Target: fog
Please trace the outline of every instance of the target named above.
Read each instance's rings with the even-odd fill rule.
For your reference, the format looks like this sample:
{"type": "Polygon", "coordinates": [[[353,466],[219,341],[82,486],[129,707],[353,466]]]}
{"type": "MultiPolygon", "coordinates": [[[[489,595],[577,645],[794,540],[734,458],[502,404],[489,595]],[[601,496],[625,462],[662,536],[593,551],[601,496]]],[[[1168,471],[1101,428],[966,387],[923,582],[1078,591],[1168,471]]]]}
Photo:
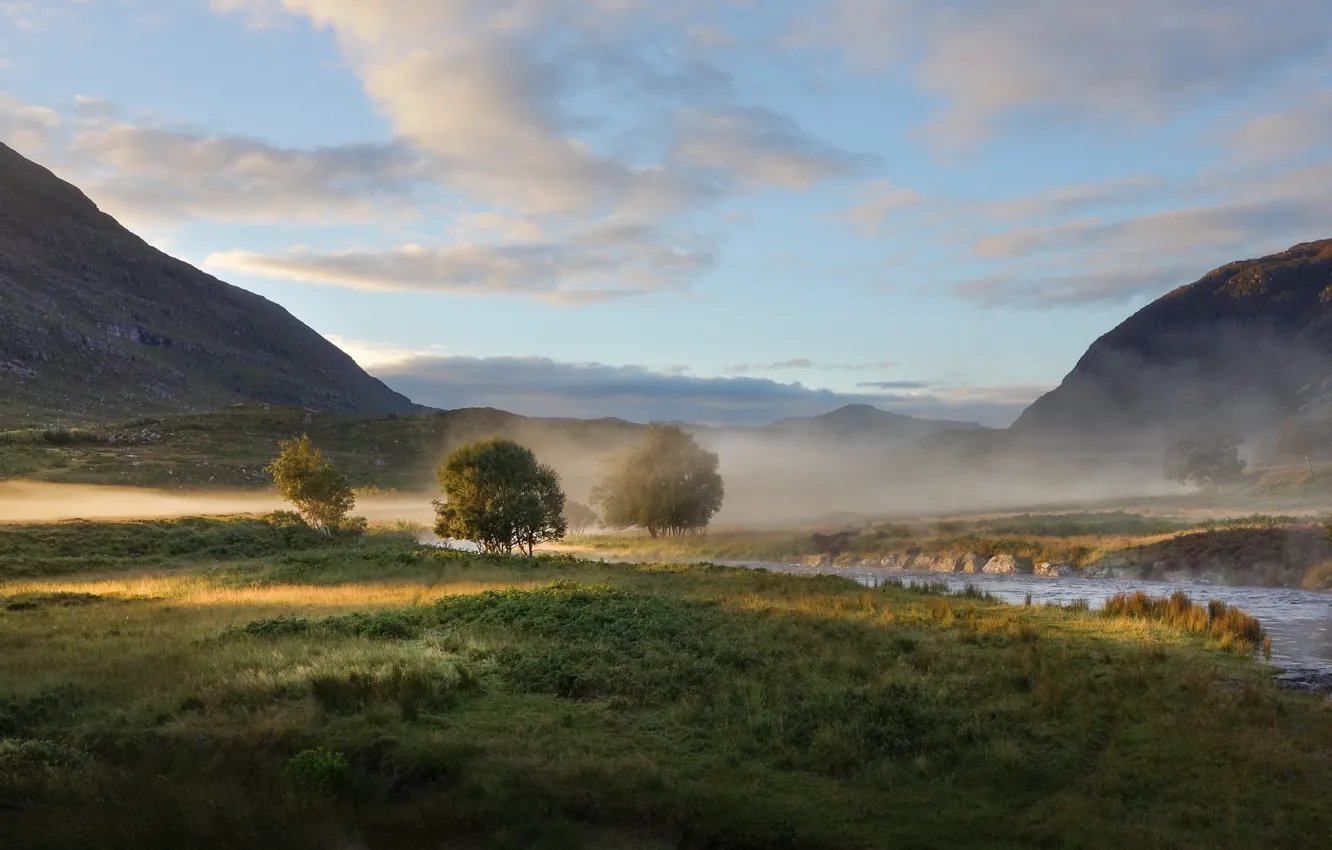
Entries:
{"type": "MultiPolygon", "coordinates": [[[[1023,508],[1032,505],[1057,506],[1088,504],[1109,500],[1179,494],[1184,488],[1163,480],[1159,455],[1113,457],[1045,456],[989,451],[975,457],[917,442],[884,445],[883,441],[787,441],[723,435],[701,440],[718,454],[727,497],[717,522],[740,525],[765,525],[817,520],[835,514],[907,517],[1023,508]]],[[[991,439],[992,433],[961,437],[970,441],[991,439]]]]}
{"type": "MultiPolygon", "coordinates": [[[[184,516],[264,513],[287,507],[276,493],[237,491],[186,492],[103,485],[65,484],[10,481],[0,483],[0,522],[49,522],[80,519],[99,520],[146,519],[184,516]]],[[[373,522],[429,522],[434,520],[430,494],[395,495],[358,497],[356,512],[373,522]]]]}

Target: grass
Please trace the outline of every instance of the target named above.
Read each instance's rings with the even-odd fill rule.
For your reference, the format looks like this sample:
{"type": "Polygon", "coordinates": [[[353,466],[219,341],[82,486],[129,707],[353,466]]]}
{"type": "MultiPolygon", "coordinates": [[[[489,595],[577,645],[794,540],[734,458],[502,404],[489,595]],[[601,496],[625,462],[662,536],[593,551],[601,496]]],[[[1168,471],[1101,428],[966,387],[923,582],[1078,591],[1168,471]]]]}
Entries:
{"type": "Polygon", "coordinates": [[[1118,619],[1133,619],[1161,622],[1186,631],[1208,635],[1216,641],[1221,648],[1233,650],[1242,654],[1253,654],[1261,645],[1268,659],[1271,655],[1270,639],[1257,619],[1238,608],[1214,599],[1206,605],[1195,603],[1188,594],[1178,591],[1168,596],[1153,596],[1141,590],[1131,594],[1125,593],[1118,594],[1107,600],[1103,610],[1105,616],[1118,619]]]}
{"type": "MultiPolygon", "coordinates": [[[[1110,616],[1078,606],[1006,606],[973,588],[951,595],[940,584],[888,582],[872,590],[835,577],[803,577],[698,564],[607,564],[568,557],[484,558],[417,546],[408,535],[384,532],[355,541],[286,541],[261,519],[20,526],[0,530],[0,847],[732,847],[1319,846],[1332,827],[1322,790],[1332,783],[1332,710],[1314,697],[1279,690],[1238,641],[1225,642],[1143,601],[1110,616]]],[[[1207,610],[1208,623],[1241,615],[1207,610]]]]}

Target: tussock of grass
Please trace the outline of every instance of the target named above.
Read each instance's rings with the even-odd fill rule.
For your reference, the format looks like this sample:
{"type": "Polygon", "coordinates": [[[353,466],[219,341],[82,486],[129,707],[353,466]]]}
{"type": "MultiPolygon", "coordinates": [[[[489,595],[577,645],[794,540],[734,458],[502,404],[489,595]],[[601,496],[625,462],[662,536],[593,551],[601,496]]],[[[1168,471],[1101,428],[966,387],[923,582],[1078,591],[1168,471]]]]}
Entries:
{"type": "Polygon", "coordinates": [[[1163,623],[1185,631],[1207,635],[1217,641],[1222,647],[1241,654],[1251,654],[1262,646],[1270,658],[1270,640],[1258,619],[1220,600],[1212,600],[1205,606],[1194,602],[1186,592],[1178,591],[1168,596],[1153,596],[1142,590],[1131,594],[1121,593],[1108,599],[1102,611],[1106,617],[1144,620],[1163,623]]]}

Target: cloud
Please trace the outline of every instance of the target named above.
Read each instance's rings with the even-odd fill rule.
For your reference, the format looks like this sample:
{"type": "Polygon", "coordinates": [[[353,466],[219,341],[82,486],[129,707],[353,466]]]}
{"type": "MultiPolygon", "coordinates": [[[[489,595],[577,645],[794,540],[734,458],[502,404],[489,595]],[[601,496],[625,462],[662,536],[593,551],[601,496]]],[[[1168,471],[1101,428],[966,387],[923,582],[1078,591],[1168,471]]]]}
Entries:
{"type": "Polygon", "coordinates": [[[1051,273],[1035,274],[1018,269],[1006,269],[987,276],[952,283],[950,287],[959,297],[990,307],[1037,309],[1118,303],[1135,298],[1154,298],[1197,278],[1221,262],[1202,261],[1191,264],[1167,259],[1146,263],[1140,266],[1114,264],[1065,274],[1051,273]]]}
{"type": "Polygon", "coordinates": [[[942,99],[943,107],[930,126],[936,141],[958,146],[970,145],[1021,114],[1039,113],[1064,118],[1145,122],[1165,121],[1185,108],[1263,85],[1300,58],[1326,59],[1332,38],[1332,19],[1323,0],[1122,0],[1112,3],[1039,0],[835,0],[830,11],[823,8],[793,31],[787,43],[838,49],[860,71],[879,71],[907,63],[919,88],[942,99]]]}
{"type": "Polygon", "coordinates": [[[652,228],[589,228],[558,242],[461,243],[440,247],[412,245],[385,251],[356,250],[328,253],[296,250],[277,256],[238,251],[214,253],[205,260],[205,266],[257,275],[366,290],[435,292],[477,295],[526,295],[561,303],[586,303],[683,286],[715,266],[715,252],[704,239],[668,241],[652,228]]]}
{"type": "Polygon", "coordinates": [[[707,58],[726,45],[720,31],[699,24],[710,4],[694,0],[670,5],[634,0],[268,0],[213,0],[213,8],[270,26],[283,17],[330,31],[374,106],[388,119],[398,144],[430,162],[438,189],[460,198],[465,208],[453,227],[454,244],[404,245],[388,250],[316,254],[303,250],[278,256],[236,251],[214,254],[213,265],[310,282],[365,288],[522,294],[568,302],[596,301],[625,294],[683,287],[715,263],[715,239],[676,232],[696,229],[696,214],[727,198],[772,187],[797,190],[854,173],[874,161],[819,138],[786,116],[738,100],[729,76],[707,58]]]}
{"type": "Polygon", "coordinates": [[[867,388],[889,390],[908,390],[923,389],[931,387],[931,383],[926,381],[906,380],[899,380],[897,381],[888,381],[860,382],[855,385],[859,388],[867,388]]]}
{"type": "MultiPolygon", "coordinates": [[[[422,157],[397,144],[366,144],[308,149],[281,148],[253,138],[209,135],[199,131],[116,124],[84,131],[75,136],[68,149],[73,166],[87,176],[81,181],[88,193],[113,213],[141,221],[172,221],[198,219],[280,222],[295,219],[324,223],[375,220],[389,210],[410,208],[430,167],[422,157]]],[[[98,112],[109,111],[109,105],[95,104],[98,112]]]]}
{"type": "Polygon", "coordinates": [[[786,117],[759,108],[732,108],[724,110],[696,110],[685,113],[681,122],[671,159],[682,164],[715,170],[749,188],[772,186],[802,190],[821,180],[847,176],[876,163],[878,158],[844,152],[812,136],[786,117]]]}
{"type": "Polygon", "coordinates": [[[59,116],[52,109],[29,105],[6,93],[0,91],[0,140],[26,156],[42,156],[48,150],[61,123],[59,116]]]}
{"type": "Polygon", "coordinates": [[[431,346],[425,349],[411,349],[388,343],[346,338],[340,335],[323,333],[323,336],[350,356],[362,367],[366,369],[384,368],[409,362],[418,357],[426,357],[441,356],[446,346],[431,346]]]}
{"type": "Polygon", "coordinates": [[[370,96],[388,116],[399,136],[446,164],[449,186],[475,201],[526,215],[626,216],[640,219],[668,215],[711,202],[728,192],[772,185],[797,188],[846,173],[859,159],[813,136],[788,118],[763,109],[731,103],[729,76],[699,61],[686,47],[699,33],[653,4],[618,0],[575,2],[568,0],[440,0],[431,4],[412,0],[231,0],[213,3],[218,9],[268,13],[281,8],[334,32],[370,96]],[[585,98],[611,94],[619,108],[593,117],[582,111],[585,98]],[[646,54],[615,46],[638,32],[663,48],[646,54]],[[606,137],[626,138],[645,135],[653,138],[629,152],[604,143],[606,137]]]}
{"type": "Polygon", "coordinates": [[[899,412],[937,418],[961,418],[1006,426],[1022,409],[1018,397],[1030,401],[1040,393],[1034,389],[991,388],[943,389],[934,394],[844,393],[753,377],[698,377],[635,366],[615,366],[597,363],[566,363],[538,357],[416,357],[373,369],[376,376],[421,404],[448,409],[477,406],[494,407],[527,415],[589,418],[611,416],[640,422],[670,420],[707,424],[762,425],[789,416],[818,415],[846,404],[873,404],[899,412]]]}
{"type": "Polygon", "coordinates": [[[1181,199],[1204,199],[1208,202],[1114,218],[1095,217],[1023,227],[982,235],[971,244],[972,257],[990,261],[996,266],[985,274],[948,284],[951,290],[963,298],[986,305],[1031,308],[1110,303],[1158,296],[1197,279],[1215,267],[1248,256],[1262,256],[1298,243],[1328,237],[1327,222],[1332,219],[1332,197],[1325,190],[1332,182],[1332,162],[1276,172],[1246,170],[1208,173],[1175,189],[1181,199]]]}
{"type": "Polygon", "coordinates": [[[879,180],[869,183],[863,191],[863,199],[856,204],[836,214],[836,218],[853,225],[859,230],[868,235],[876,233],[892,216],[902,211],[922,204],[925,198],[914,189],[896,187],[888,181],[879,180]]]}
{"type": "Polygon", "coordinates": [[[792,370],[815,371],[846,371],[850,372],[867,371],[879,371],[895,367],[897,364],[893,362],[878,362],[849,364],[845,363],[820,363],[807,358],[798,358],[772,363],[748,363],[736,364],[726,367],[721,371],[733,375],[792,370]]]}
{"type": "Polygon", "coordinates": [[[979,205],[977,212],[983,216],[1007,220],[1035,219],[1064,216],[1107,207],[1140,204],[1160,196],[1168,187],[1167,181],[1160,177],[1151,175],[1135,175],[1094,182],[1056,187],[1023,197],[979,205]]]}
{"type": "Polygon", "coordinates": [[[1309,94],[1287,110],[1254,117],[1245,122],[1228,140],[1229,145],[1242,155],[1258,159],[1276,159],[1291,157],[1321,148],[1326,149],[1332,136],[1332,89],[1309,94]]]}

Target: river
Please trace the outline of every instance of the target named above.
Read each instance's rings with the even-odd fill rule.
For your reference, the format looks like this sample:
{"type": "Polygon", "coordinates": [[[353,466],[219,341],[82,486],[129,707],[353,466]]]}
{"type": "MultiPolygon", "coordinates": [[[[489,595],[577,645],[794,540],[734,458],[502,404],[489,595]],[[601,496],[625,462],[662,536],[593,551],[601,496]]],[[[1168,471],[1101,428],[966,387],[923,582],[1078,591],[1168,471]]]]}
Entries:
{"type": "Polygon", "coordinates": [[[1258,618],[1272,638],[1272,663],[1289,671],[1308,671],[1332,678],[1332,594],[1280,588],[1235,587],[1137,580],[1038,577],[1026,575],[955,574],[931,572],[917,573],[852,566],[828,566],[818,567],[759,561],[735,561],[731,565],[798,574],[820,573],[841,575],[871,587],[889,580],[947,582],[951,590],[959,590],[970,583],[1006,602],[1021,604],[1029,593],[1034,604],[1068,602],[1085,598],[1093,608],[1102,606],[1106,599],[1116,594],[1141,590],[1154,595],[1167,595],[1181,589],[1198,602],[1219,599],[1237,606],[1258,618]]]}

